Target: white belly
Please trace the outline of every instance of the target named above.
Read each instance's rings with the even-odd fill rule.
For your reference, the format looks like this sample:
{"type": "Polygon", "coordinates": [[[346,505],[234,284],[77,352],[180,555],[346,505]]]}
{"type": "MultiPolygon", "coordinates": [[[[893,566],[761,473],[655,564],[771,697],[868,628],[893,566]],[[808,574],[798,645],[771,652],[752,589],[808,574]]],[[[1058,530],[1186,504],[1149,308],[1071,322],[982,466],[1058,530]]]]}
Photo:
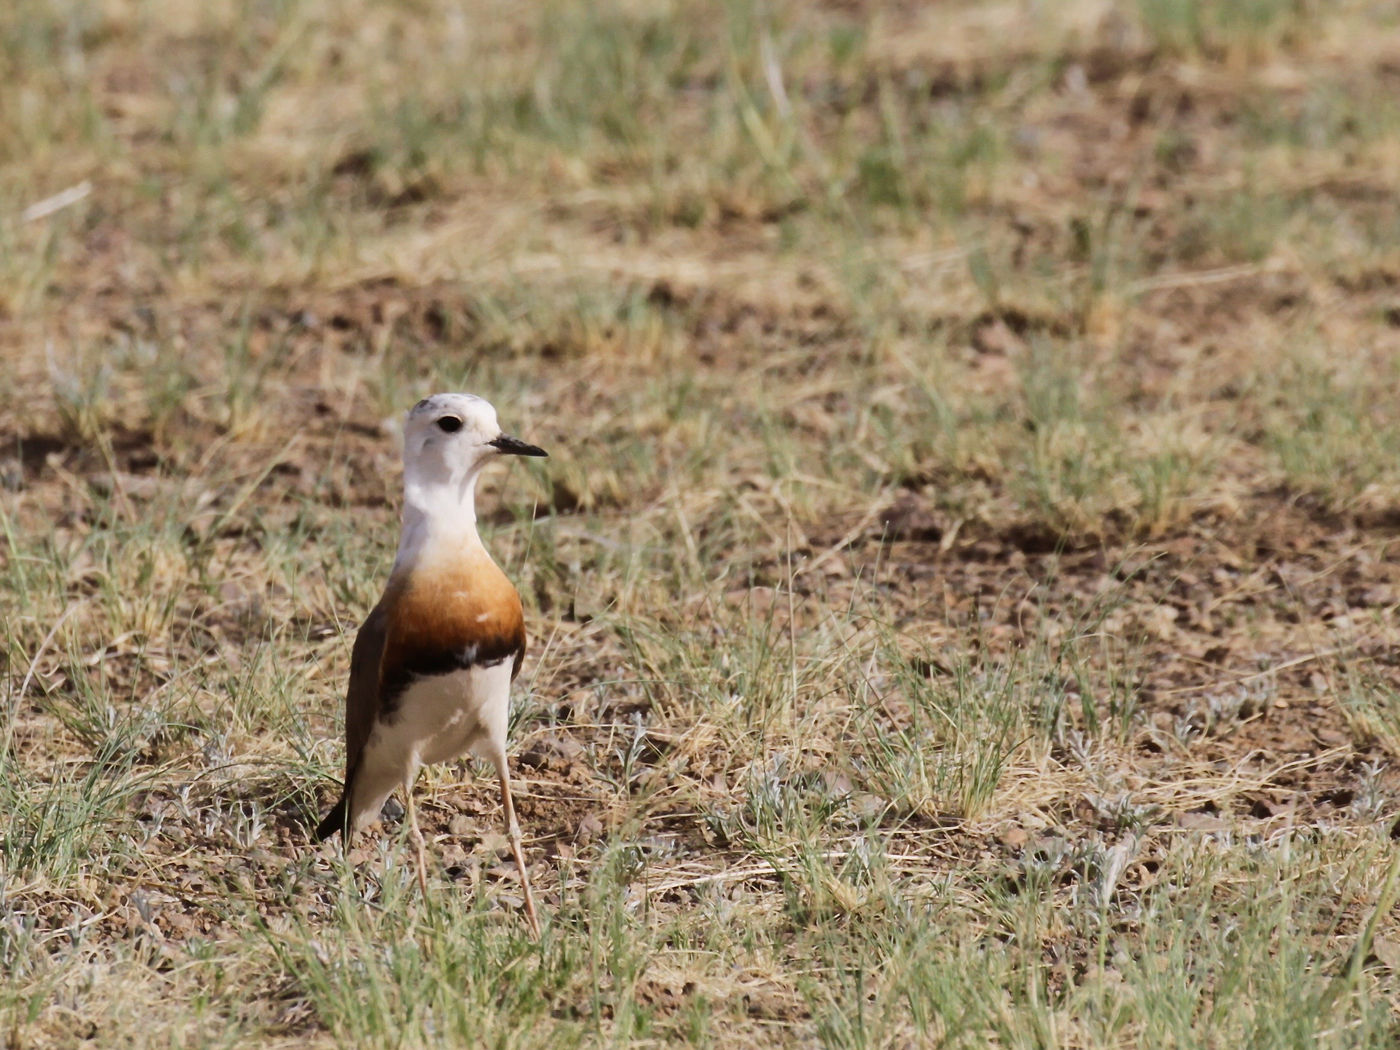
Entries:
{"type": "Polygon", "coordinates": [[[385,800],[395,787],[412,785],[421,765],[450,760],[470,751],[502,768],[504,762],[512,661],[506,660],[494,665],[416,679],[402,694],[392,718],[376,725],[365,746],[350,808],[352,826],[358,828],[376,818],[385,800]]]}

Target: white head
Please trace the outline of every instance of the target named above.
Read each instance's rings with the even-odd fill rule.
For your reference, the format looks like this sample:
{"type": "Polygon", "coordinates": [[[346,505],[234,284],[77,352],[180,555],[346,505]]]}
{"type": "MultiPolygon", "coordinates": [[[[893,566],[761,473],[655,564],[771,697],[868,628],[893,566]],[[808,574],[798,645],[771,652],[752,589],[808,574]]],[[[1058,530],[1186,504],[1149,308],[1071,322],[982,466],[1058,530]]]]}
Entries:
{"type": "Polygon", "coordinates": [[[414,511],[429,516],[447,515],[475,521],[473,497],[476,479],[483,466],[499,455],[546,456],[544,450],[502,433],[492,404],[479,397],[463,393],[439,393],[422,400],[407,413],[404,429],[404,452],[406,515],[414,511]]]}

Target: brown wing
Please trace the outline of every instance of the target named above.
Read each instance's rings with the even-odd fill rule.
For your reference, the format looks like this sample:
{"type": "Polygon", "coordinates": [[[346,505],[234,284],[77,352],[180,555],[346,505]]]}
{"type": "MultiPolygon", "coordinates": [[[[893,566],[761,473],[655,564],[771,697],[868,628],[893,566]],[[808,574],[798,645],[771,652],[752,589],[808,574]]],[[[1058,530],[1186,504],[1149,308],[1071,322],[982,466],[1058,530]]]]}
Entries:
{"type": "Polygon", "coordinates": [[[353,646],[349,680],[346,697],[345,733],[346,737],[346,784],[348,788],[364,747],[372,731],[377,716],[380,699],[380,668],[384,650],[388,619],[386,605],[382,600],[370,613],[360,628],[353,646]]]}
{"type": "Polygon", "coordinates": [[[346,772],[344,789],[337,803],[315,829],[313,839],[321,841],[337,833],[349,836],[348,807],[352,784],[362,753],[379,713],[379,680],[388,620],[386,604],[382,599],[362,624],[352,649],[351,669],[346,698],[346,772]]]}

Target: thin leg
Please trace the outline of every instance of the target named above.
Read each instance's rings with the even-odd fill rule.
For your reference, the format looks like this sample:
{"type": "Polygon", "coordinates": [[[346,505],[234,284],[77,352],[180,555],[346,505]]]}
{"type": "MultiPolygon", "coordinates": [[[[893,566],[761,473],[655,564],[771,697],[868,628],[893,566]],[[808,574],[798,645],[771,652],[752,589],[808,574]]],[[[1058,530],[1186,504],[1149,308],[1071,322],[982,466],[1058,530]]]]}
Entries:
{"type": "Polygon", "coordinates": [[[500,784],[508,837],[514,858],[520,872],[523,891],[526,916],[532,931],[536,938],[541,934],[534,903],[528,870],[523,854],[520,829],[516,818],[511,794],[508,768],[503,761],[500,765],[500,784]]]}
{"type": "Polygon", "coordinates": [[[410,834],[416,853],[418,881],[421,893],[426,901],[428,895],[426,875],[426,863],[424,839],[418,824],[414,799],[412,784],[407,782],[403,785],[406,802],[406,809],[410,826],[410,834]]]}

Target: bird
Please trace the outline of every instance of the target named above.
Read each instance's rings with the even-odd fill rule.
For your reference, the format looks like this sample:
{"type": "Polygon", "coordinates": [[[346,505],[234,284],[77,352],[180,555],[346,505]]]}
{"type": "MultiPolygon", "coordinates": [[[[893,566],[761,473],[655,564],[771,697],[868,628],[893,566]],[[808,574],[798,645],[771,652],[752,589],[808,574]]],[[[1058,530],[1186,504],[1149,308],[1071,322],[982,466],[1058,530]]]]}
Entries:
{"type": "Polygon", "coordinates": [[[546,457],[545,450],[502,432],[493,406],[483,398],[465,393],[439,393],[419,401],[407,414],[403,428],[404,496],[400,542],[383,594],[362,625],[353,644],[345,710],[346,765],[343,794],[314,831],[318,843],[340,832],[344,842],[378,816],[390,793],[402,787],[421,893],[427,895],[426,860],[412,790],[422,765],[448,761],[470,752],[495,766],[510,847],[520,873],[526,918],[537,937],[539,925],[512,797],[506,749],[510,691],[527,647],[522,602],[516,589],[487,552],[476,526],[475,489],[482,469],[501,456],[546,457]]]}

